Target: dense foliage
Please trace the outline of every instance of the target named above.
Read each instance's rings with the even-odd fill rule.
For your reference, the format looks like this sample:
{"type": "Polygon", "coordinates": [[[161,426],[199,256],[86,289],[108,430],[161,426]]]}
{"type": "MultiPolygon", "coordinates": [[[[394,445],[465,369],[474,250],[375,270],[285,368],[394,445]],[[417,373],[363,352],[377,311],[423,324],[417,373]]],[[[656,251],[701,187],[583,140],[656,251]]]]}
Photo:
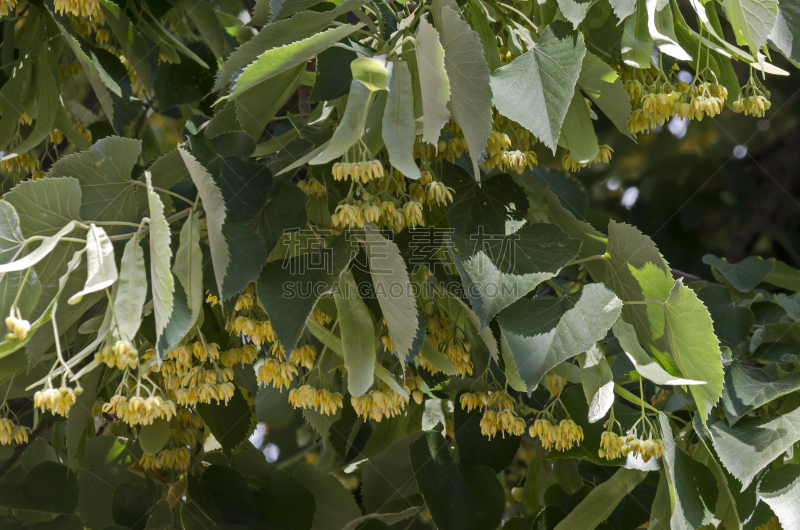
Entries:
{"type": "Polygon", "coordinates": [[[0,350],[0,528],[19,529],[412,529],[800,529],[800,269],[796,199],[798,119],[791,110],[798,86],[784,79],[800,60],[800,9],[774,0],[448,0],[421,1],[309,0],[0,0],[0,174],[0,314],[6,316],[0,350]],[[721,161],[719,135],[769,129],[771,113],[783,113],[761,154],[736,141],[733,157],[763,170],[781,191],[763,196],[721,161]],[[726,181],[705,186],[721,171],[726,181]]]}

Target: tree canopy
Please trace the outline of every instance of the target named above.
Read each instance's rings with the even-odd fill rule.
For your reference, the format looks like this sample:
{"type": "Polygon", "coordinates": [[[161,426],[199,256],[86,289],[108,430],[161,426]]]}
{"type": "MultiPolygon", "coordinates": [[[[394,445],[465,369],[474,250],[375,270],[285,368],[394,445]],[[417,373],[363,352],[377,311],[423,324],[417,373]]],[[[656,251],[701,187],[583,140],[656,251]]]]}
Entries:
{"type": "Polygon", "coordinates": [[[0,0],[0,315],[0,529],[62,530],[271,529],[311,530],[676,529],[800,529],[800,185],[798,180],[800,9],[789,0],[249,0],[0,0]]]}

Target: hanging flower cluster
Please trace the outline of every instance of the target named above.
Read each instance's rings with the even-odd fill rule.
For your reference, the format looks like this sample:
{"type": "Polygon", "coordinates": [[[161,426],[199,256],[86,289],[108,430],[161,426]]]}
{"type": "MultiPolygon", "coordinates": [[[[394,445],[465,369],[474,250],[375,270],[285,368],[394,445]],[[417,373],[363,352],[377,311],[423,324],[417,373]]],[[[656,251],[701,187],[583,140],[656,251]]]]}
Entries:
{"type": "Polygon", "coordinates": [[[70,387],[64,385],[57,389],[50,386],[46,389],[38,391],[34,394],[34,407],[38,408],[43,412],[48,411],[62,416],[67,417],[71,408],[76,402],[76,398],[80,391],[77,392],[70,387]]]}
{"type": "Polygon", "coordinates": [[[669,74],[653,67],[646,70],[637,69],[630,72],[623,72],[624,85],[634,109],[628,123],[628,127],[631,133],[636,134],[649,131],[665,124],[667,120],[675,116],[700,121],[706,116],[713,117],[720,113],[728,96],[727,88],[717,83],[703,80],[704,71],[695,76],[691,84],[677,79],[678,68],[676,64],[669,74]]]}
{"type": "Polygon", "coordinates": [[[506,391],[494,392],[478,391],[476,392],[465,392],[459,399],[460,406],[469,412],[475,409],[484,411],[480,424],[482,434],[492,439],[499,432],[504,439],[506,434],[517,436],[524,434],[526,425],[524,420],[515,413],[515,402],[506,391]]]}
{"type": "Polygon", "coordinates": [[[18,444],[27,443],[31,431],[28,427],[16,425],[8,418],[0,418],[0,445],[8,445],[15,441],[18,444]]]}
{"type": "MultiPolygon", "coordinates": [[[[471,361],[470,350],[471,346],[470,342],[465,340],[464,331],[456,327],[450,319],[433,317],[426,320],[427,337],[448,359],[455,366],[457,375],[464,377],[473,373],[473,365],[471,361]]],[[[421,367],[432,373],[440,372],[420,352],[419,357],[421,367]]]]}
{"type": "Polygon", "coordinates": [[[288,399],[290,404],[295,408],[312,409],[326,415],[333,415],[343,406],[342,395],[338,392],[332,392],[327,389],[316,389],[307,384],[290,390],[288,399]]]}
{"type": "Polygon", "coordinates": [[[549,419],[537,419],[529,429],[529,433],[531,437],[539,437],[543,447],[546,450],[553,448],[558,451],[567,451],[580,444],[584,437],[582,427],[578,426],[572,419],[562,419],[559,423],[555,424],[549,419]]]}

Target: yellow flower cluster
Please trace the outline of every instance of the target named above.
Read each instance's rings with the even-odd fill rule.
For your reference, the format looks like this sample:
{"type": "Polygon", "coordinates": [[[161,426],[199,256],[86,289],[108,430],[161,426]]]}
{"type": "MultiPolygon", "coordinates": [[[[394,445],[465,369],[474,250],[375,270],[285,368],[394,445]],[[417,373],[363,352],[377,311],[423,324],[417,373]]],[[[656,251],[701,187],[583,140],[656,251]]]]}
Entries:
{"type": "Polygon", "coordinates": [[[760,118],[764,117],[765,111],[770,109],[772,103],[763,95],[751,95],[753,96],[744,97],[740,96],[733,104],[733,110],[738,113],[743,113],[747,116],[752,116],[760,118]]]}
{"type": "Polygon", "coordinates": [[[312,344],[307,344],[301,347],[296,347],[290,354],[289,362],[303,367],[309,369],[313,369],[316,359],[316,349],[312,344]]]}
{"type": "Polygon", "coordinates": [[[16,7],[17,0],[0,0],[0,17],[6,17],[9,13],[13,13],[16,7]]]}
{"type": "Polygon", "coordinates": [[[506,432],[510,435],[519,436],[524,434],[526,425],[524,420],[518,417],[512,408],[500,411],[486,410],[480,422],[481,431],[484,436],[488,436],[491,440],[499,431],[504,439],[506,432]]]}
{"type": "Polygon", "coordinates": [[[621,457],[623,447],[625,444],[625,439],[620,437],[615,433],[610,431],[606,431],[601,434],[600,450],[598,450],[598,454],[601,458],[605,458],[609,460],[613,460],[621,457]]]}
{"type": "Polygon", "coordinates": [[[11,315],[5,319],[5,323],[8,330],[6,337],[6,341],[11,342],[15,340],[24,340],[30,331],[31,325],[27,320],[22,319],[17,308],[17,316],[14,316],[13,311],[11,315]]]}
{"type": "Polygon", "coordinates": [[[232,348],[221,353],[220,352],[219,360],[222,365],[226,367],[231,367],[235,364],[245,365],[246,364],[253,364],[257,358],[258,352],[257,348],[252,345],[246,344],[239,348],[232,348]]]}
{"type": "Polygon", "coordinates": [[[102,44],[107,43],[110,37],[110,31],[104,28],[102,29],[98,29],[95,34],[95,42],[102,44]]]}
{"type": "Polygon", "coordinates": [[[466,392],[462,394],[459,401],[462,408],[470,412],[475,409],[484,409],[493,406],[503,409],[513,409],[515,404],[512,398],[505,392],[493,392],[478,391],[476,392],[466,392]]]}
{"type": "Polygon", "coordinates": [[[233,383],[229,381],[217,384],[207,383],[187,388],[180,388],[175,391],[176,401],[179,405],[190,406],[194,406],[200,403],[209,403],[213,400],[219,404],[222,400],[226,405],[233,396],[235,392],[235,387],[233,383]]]}
{"type": "Polygon", "coordinates": [[[327,389],[316,389],[307,384],[290,390],[288,398],[289,403],[295,408],[312,409],[317,410],[321,413],[327,415],[334,415],[338,409],[343,406],[342,395],[338,392],[332,392],[327,389]]]}
{"type": "Polygon", "coordinates": [[[165,449],[154,455],[143,455],[139,462],[145,470],[152,469],[173,469],[179,471],[184,471],[188,470],[191,460],[191,453],[189,449],[185,447],[178,447],[174,449],[165,449]]]}
{"type": "Polygon", "coordinates": [[[134,349],[130,342],[126,340],[118,340],[113,347],[107,346],[100,352],[95,353],[95,358],[98,362],[102,362],[112,368],[124,369],[126,366],[132,369],[138,365],[138,351],[134,349]]]}
{"type": "Polygon", "coordinates": [[[162,418],[168,420],[176,413],[176,406],[174,402],[170,400],[165,400],[157,396],[152,396],[145,398],[136,395],[128,401],[124,396],[117,394],[112,397],[109,403],[103,404],[103,412],[110,414],[115,414],[121,420],[130,425],[149,425],[153,423],[155,419],[162,418]]]}
{"type": "Polygon", "coordinates": [[[103,15],[98,0],[55,0],[54,8],[57,13],[71,15],[78,18],[97,19],[102,19],[103,15]]]}
{"type": "MultiPolygon", "coordinates": [[[[472,375],[473,370],[473,366],[470,355],[470,343],[461,339],[456,336],[456,328],[449,319],[432,317],[428,319],[426,323],[427,331],[427,336],[439,351],[443,352],[448,359],[453,363],[456,368],[456,372],[458,376],[472,375]]],[[[439,372],[420,352],[419,356],[420,366],[432,373],[439,372]]]]}
{"type": "Polygon", "coordinates": [[[379,160],[370,160],[372,161],[353,162],[338,162],[333,164],[332,169],[332,176],[337,181],[352,179],[353,181],[365,184],[374,179],[381,179],[384,175],[384,168],[382,164],[379,160]]]}
{"type": "Polygon", "coordinates": [[[206,292],[207,296],[206,298],[206,302],[213,307],[213,306],[220,305],[220,301],[217,296],[214,295],[207,291],[206,292]]]}
{"type": "Polygon", "coordinates": [[[43,412],[48,410],[55,414],[67,417],[70,409],[75,403],[77,393],[70,387],[63,386],[57,389],[51,388],[38,391],[34,394],[34,407],[38,408],[43,412]]]}
{"type": "Polygon", "coordinates": [[[267,342],[272,343],[277,340],[277,336],[272,327],[271,322],[267,319],[258,320],[239,315],[229,323],[226,323],[226,330],[236,335],[240,334],[247,338],[254,344],[259,346],[267,342]]]}
{"type": "Polygon", "coordinates": [[[452,193],[454,190],[446,186],[441,182],[430,182],[425,192],[425,197],[429,205],[437,204],[445,207],[448,202],[453,203],[453,198],[452,193]]]}
{"type": "Polygon", "coordinates": [[[545,383],[549,393],[551,397],[558,395],[563,389],[566,383],[566,379],[561,377],[553,372],[548,372],[545,376],[545,383]]]}
{"type": "Polygon", "coordinates": [[[651,83],[643,83],[637,79],[628,79],[624,85],[634,109],[628,123],[629,130],[634,134],[649,131],[659,125],[663,126],[669,119],[675,116],[701,121],[704,116],[713,117],[721,112],[728,95],[726,87],[707,81],[690,85],[682,81],[672,83],[666,80],[666,75],[652,67],[647,73],[643,74],[645,79],[650,78],[655,80],[651,83]]]}
{"type": "Polygon", "coordinates": [[[584,437],[582,429],[572,420],[563,419],[558,424],[554,424],[550,421],[546,419],[537,419],[529,429],[530,436],[534,438],[538,436],[544,449],[547,450],[554,448],[559,451],[566,451],[572,449],[575,445],[579,446],[584,437]]]}
{"type": "Polygon", "coordinates": [[[49,138],[51,143],[58,145],[63,142],[64,136],[62,132],[58,129],[53,129],[49,134],[49,138]]]}
{"type": "Polygon", "coordinates": [[[23,125],[31,125],[33,122],[33,118],[24,110],[22,110],[19,119],[19,123],[23,125]]]}
{"type": "Polygon", "coordinates": [[[284,386],[287,390],[298,373],[297,365],[290,362],[283,362],[274,358],[267,358],[257,371],[257,378],[258,382],[267,385],[271,384],[274,388],[278,388],[282,392],[284,386]]]}
{"type": "Polygon", "coordinates": [[[76,61],[72,61],[68,62],[59,64],[59,74],[61,80],[71,76],[76,76],[80,74],[82,70],[80,63],[76,61]]]}
{"type": "Polygon", "coordinates": [[[31,431],[28,427],[15,425],[9,418],[0,418],[0,445],[8,445],[15,441],[18,444],[27,443],[29,435],[31,431]]]}
{"type": "Polygon", "coordinates": [[[593,160],[586,162],[578,162],[573,159],[568,151],[562,159],[562,165],[565,170],[572,172],[576,172],[582,169],[598,163],[608,163],[611,159],[611,153],[613,153],[613,149],[608,144],[601,144],[599,147],[599,152],[593,160]]]}
{"type": "Polygon", "coordinates": [[[255,290],[253,284],[249,284],[246,289],[245,292],[240,295],[234,307],[234,311],[246,310],[250,309],[254,306],[255,300],[255,290]]]}
{"type": "Polygon", "coordinates": [[[322,311],[316,308],[312,309],[312,317],[316,319],[320,324],[324,325],[328,324],[332,322],[332,318],[326,314],[322,311]]]}
{"type": "Polygon", "coordinates": [[[300,180],[297,184],[298,188],[304,191],[309,192],[326,192],[325,186],[318,181],[312,177],[307,177],[306,179],[300,180]]]}
{"type": "Polygon", "coordinates": [[[397,415],[404,409],[409,400],[381,383],[381,388],[377,390],[374,389],[361,396],[351,396],[351,403],[358,415],[362,416],[366,419],[375,419],[378,423],[385,417],[393,417],[397,415]]]}
{"type": "Polygon", "coordinates": [[[0,168],[6,171],[14,171],[18,169],[22,169],[26,172],[34,172],[40,168],[40,161],[29,153],[24,153],[12,158],[0,161],[0,168]]]}
{"type": "Polygon", "coordinates": [[[781,530],[782,527],[777,517],[773,515],[767,522],[762,525],[758,526],[755,530],[781,530]]]}

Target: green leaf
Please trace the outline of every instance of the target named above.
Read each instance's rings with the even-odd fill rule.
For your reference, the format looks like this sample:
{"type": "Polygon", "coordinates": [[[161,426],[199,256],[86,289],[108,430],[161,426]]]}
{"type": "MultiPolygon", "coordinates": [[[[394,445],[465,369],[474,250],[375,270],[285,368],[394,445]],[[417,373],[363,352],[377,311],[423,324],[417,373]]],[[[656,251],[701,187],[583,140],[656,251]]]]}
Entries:
{"type": "Polygon", "coordinates": [[[594,343],[603,338],[619,316],[622,306],[622,301],[600,284],[589,284],[580,291],[558,299],[520,300],[510,306],[498,315],[498,321],[513,358],[514,363],[530,394],[547,372],[560,363],[590,348],[594,343]]]}
{"type": "MultiPolygon", "coordinates": [[[[266,310],[278,339],[288,352],[296,346],[308,320],[310,327],[315,320],[309,320],[313,309],[322,295],[331,291],[336,280],[355,255],[355,250],[344,235],[339,235],[326,249],[280,260],[275,260],[265,265],[257,283],[258,303],[266,310]]],[[[330,331],[323,327],[326,337],[330,331]]]]}
{"type": "Polygon", "coordinates": [[[576,528],[591,530],[599,526],[604,520],[610,516],[619,503],[639,485],[648,476],[646,472],[631,469],[619,468],[611,478],[593,489],[555,528],[555,530],[564,530],[576,528]]]}
{"type": "Polygon", "coordinates": [[[19,260],[0,265],[0,274],[26,270],[36,265],[49,255],[56,247],[62,239],[74,231],[77,226],[76,221],[70,221],[54,235],[44,238],[39,246],[34,250],[19,260]]]}
{"type": "Polygon", "coordinates": [[[358,57],[356,52],[338,47],[332,47],[318,54],[316,61],[317,65],[315,84],[309,96],[309,102],[326,101],[331,101],[348,94],[352,79],[352,73],[348,65],[358,57]]]}
{"type": "Polygon", "coordinates": [[[308,61],[325,49],[337,42],[347,37],[364,26],[363,24],[350,25],[345,23],[344,25],[329,29],[302,40],[276,48],[269,49],[259,56],[255,61],[248,65],[236,79],[228,97],[236,99],[250,90],[261,85],[279,74],[308,61]]]}
{"type": "Polygon", "coordinates": [[[136,25],[132,24],[126,15],[124,10],[110,0],[104,0],[99,3],[106,22],[120,46],[125,57],[129,60],[131,65],[145,87],[149,88],[153,86],[159,59],[158,49],[154,42],[144,36],[136,25]]]}
{"type": "Polygon", "coordinates": [[[619,344],[638,373],[643,377],[659,385],[700,385],[705,384],[705,381],[698,381],[686,379],[674,376],[669,373],[647,354],[640,344],[633,326],[632,326],[620,318],[614,325],[612,329],[615,336],[618,340],[619,344]]]}
{"type": "Polygon", "coordinates": [[[160,198],[152,188],[150,175],[145,173],[150,215],[150,260],[152,291],[156,328],[156,335],[160,338],[166,327],[173,309],[174,301],[173,295],[175,290],[174,280],[171,270],[171,264],[172,252],[170,246],[171,235],[169,226],[163,214],[163,205],[160,198]]]}
{"type": "Polygon", "coordinates": [[[200,226],[199,214],[190,214],[180,232],[180,245],[176,254],[172,272],[181,284],[186,295],[187,306],[192,314],[190,327],[196,322],[202,309],[203,297],[202,254],[200,246],[200,226]]]}
{"type": "Polygon", "coordinates": [[[731,264],[710,254],[706,254],[703,258],[704,263],[713,267],[735,288],[739,291],[744,292],[748,292],[752,290],[769,276],[775,268],[775,264],[771,261],[751,256],[735,264],[731,264]]]}
{"type": "Polygon", "coordinates": [[[722,395],[723,407],[730,425],[735,424],[738,420],[752,411],[778,398],[800,389],[800,372],[792,372],[772,381],[765,372],[756,368],[745,369],[738,360],[734,360],[728,367],[725,374],[725,382],[722,395]]]}
{"type": "Polygon", "coordinates": [[[627,123],[631,113],[631,104],[622,82],[616,72],[594,54],[587,51],[583,59],[578,81],[578,86],[589,99],[604,113],[620,132],[631,138],[632,136],[628,128],[627,123]]]}
{"type": "Polygon", "coordinates": [[[733,427],[728,427],[724,420],[708,425],[713,437],[713,446],[727,470],[742,483],[742,489],[746,488],[758,473],[800,439],[800,408],[776,418],[756,417],[744,417],[733,427]]]}
{"type": "Polygon", "coordinates": [[[87,275],[86,281],[83,289],[69,298],[68,303],[73,305],[81,301],[84,295],[99,291],[105,290],[116,282],[118,278],[118,273],[115,260],[113,245],[105,231],[92,223],[86,237],[87,275]]]}
{"type": "Polygon", "coordinates": [[[78,502],[78,487],[75,475],[68,467],[50,461],[46,461],[34,466],[20,483],[0,483],[0,507],[16,510],[26,510],[62,514],[70,514],[74,512],[78,502]]]}
{"type": "Polygon", "coordinates": [[[576,88],[563,122],[558,143],[567,149],[571,158],[580,163],[592,162],[599,153],[599,145],[587,106],[581,92],[576,88]]]}
{"type": "MultiPolygon", "coordinates": [[[[234,218],[232,212],[226,202],[222,191],[209,172],[193,155],[179,148],[181,155],[200,196],[206,215],[207,228],[213,268],[218,290],[221,299],[226,300],[239,292],[251,281],[257,278],[267,256],[257,233],[234,218]]],[[[219,160],[221,164],[226,160],[219,160]]]]}
{"type": "Polygon", "coordinates": [[[359,293],[358,287],[351,271],[341,275],[339,285],[334,295],[340,327],[344,354],[344,362],[348,375],[347,383],[350,394],[357,397],[362,395],[368,391],[374,382],[374,370],[377,348],[371,315],[359,293]]]}
{"type": "Polygon", "coordinates": [[[460,16],[460,12],[444,4],[441,10],[441,20],[437,20],[441,43],[444,50],[444,64],[450,87],[450,101],[448,106],[453,119],[460,127],[466,141],[476,181],[480,174],[479,163],[486,155],[484,150],[492,128],[492,91],[490,74],[479,37],[460,16]]]}
{"type": "Polygon", "coordinates": [[[313,151],[310,158],[306,160],[310,165],[325,164],[339,157],[358,140],[365,126],[368,111],[373,94],[363,83],[352,83],[344,114],[336,130],[328,143],[324,144],[313,151]]]}
{"type": "Polygon", "coordinates": [[[793,463],[788,463],[778,468],[769,470],[761,479],[758,485],[758,495],[772,510],[778,518],[783,530],[797,530],[800,526],[800,465],[793,463]]]}
{"type": "Polygon", "coordinates": [[[428,431],[409,446],[409,452],[416,482],[437,528],[441,530],[465,530],[494,528],[499,525],[505,508],[505,496],[501,485],[492,469],[481,466],[468,465],[454,462],[449,453],[444,437],[437,432],[428,431]]]}
{"type": "Polygon", "coordinates": [[[12,205],[20,217],[20,227],[24,237],[39,236],[51,236],[63,229],[72,220],[81,220],[80,210],[81,204],[81,189],[77,180],[73,178],[49,178],[38,180],[29,180],[22,182],[6,193],[3,199],[12,205]]]}
{"type": "MultiPolygon", "coordinates": [[[[104,112],[115,131],[119,132],[135,118],[139,110],[139,103],[132,98],[130,84],[124,82],[120,85],[121,80],[129,81],[126,74],[116,75],[125,72],[124,67],[117,58],[104,50],[81,45],[69,22],[66,14],[57,14],[52,9],[52,4],[48,4],[48,8],[69,47],[79,61],[88,80],[104,112]],[[109,67],[114,67],[116,72],[109,71],[109,67]]],[[[71,128],[63,129],[66,135],[71,128]]]]}
{"type": "Polygon", "coordinates": [[[361,516],[361,512],[353,497],[333,475],[322,473],[302,461],[295,469],[293,476],[298,480],[313,494],[316,507],[312,526],[312,530],[340,530],[345,524],[354,519],[361,516]]]}
{"type": "Polygon", "coordinates": [[[529,130],[543,143],[555,152],[558,137],[578,80],[582,62],[586,51],[582,34],[572,30],[567,22],[554,22],[546,27],[540,40],[533,49],[514,59],[511,63],[496,70],[492,76],[492,91],[498,112],[529,130]]]}
{"type": "Polygon", "coordinates": [[[785,289],[797,292],[800,292],[800,270],[790,267],[780,260],[771,259],[775,266],[773,271],[764,279],[764,281],[785,289]]]}
{"type": "Polygon", "coordinates": [[[785,3],[778,6],[778,12],[774,26],[769,36],[769,43],[776,48],[788,59],[796,66],[800,65],[800,40],[797,39],[800,34],[800,7],[790,3],[785,3]]]}
{"type": "Polygon", "coordinates": [[[114,303],[115,317],[121,336],[129,340],[134,339],[141,325],[142,313],[147,294],[147,278],[142,247],[137,237],[133,237],[126,243],[122,258],[117,293],[114,303]]]}
{"type": "Polygon", "coordinates": [[[683,285],[681,279],[678,279],[663,306],[665,315],[665,343],[681,373],[687,378],[700,381],[706,381],[706,385],[694,385],[689,387],[704,423],[706,418],[721,396],[723,383],[723,371],[718,341],[713,331],[712,321],[708,312],[693,290],[683,285]]]}
{"type": "Polygon", "coordinates": [[[778,0],[732,0],[724,5],[726,17],[733,29],[738,44],[748,46],[752,55],[755,57],[760,49],[772,32],[778,18],[778,0]]]}
{"type": "Polygon", "coordinates": [[[264,209],[259,219],[258,230],[265,242],[267,251],[271,253],[286,230],[299,229],[306,225],[307,219],[306,205],[309,201],[308,195],[296,186],[290,183],[284,183],[280,190],[275,197],[264,209]]]}
{"type": "Polygon", "coordinates": [[[216,57],[220,58],[224,56],[229,48],[225,41],[224,31],[217,19],[216,14],[212,6],[202,0],[180,0],[183,10],[198,30],[204,43],[209,47],[216,57]]]}
{"type": "Polygon", "coordinates": [[[660,52],[680,60],[689,61],[693,59],[677,42],[673,26],[672,13],[669,3],[659,11],[657,11],[657,5],[661,0],[645,0],[645,5],[647,10],[648,24],[650,35],[660,52]]]}
{"type": "Polygon", "coordinates": [[[188,495],[206,515],[211,520],[223,527],[238,525],[246,527],[252,527],[256,517],[257,509],[253,495],[243,477],[230,467],[223,465],[211,465],[205,469],[199,479],[189,474],[188,481],[188,495]]]}
{"type": "Polygon", "coordinates": [[[320,32],[338,17],[344,13],[359,8],[365,0],[346,0],[332,9],[324,12],[308,12],[300,13],[288,19],[277,21],[265,26],[258,34],[237,48],[234,52],[229,55],[220,72],[218,86],[228,85],[234,76],[245,67],[255,61],[267,50],[285,46],[320,32]]]}
{"type": "Polygon", "coordinates": [[[718,496],[716,480],[710,469],[693,459],[682,450],[677,447],[668,419],[662,412],[658,414],[662,440],[664,444],[664,455],[662,459],[669,485],[670,498],[674,498],[674,503],[671,520],[671,529],[695,529],[711,522],[718,496]]]}
{"type": "Polygon", "coordinates": [[[156,418],[152,424],[142,426],[138,434],[138,440],[145,455],[155,455],[164,448],[168,441],[170,435],[169,422],[161,418],[156,418]]]}
{"type": "Polygon", "coordinates": [[[636,0],[610,0],[610,4],[621,23],[623,21],[634,12],[636,5],[636,0]]]}
{"type": "Polygon", "coordinates": [[[297,90],[305,72],[306,66],[303,62],[275,76],[271,82],[263,85],[259,89],[242,94],[235,99],[236,115],[244,130],[256,141],[260,138],[265,128],[297,90]]]}
{"type": "Polygon", "coordinates": [[[409,455],[409,446],[420,437],[421,433],[417,432],[395,440],[390,447],[370,460],[370,464],[364,468],[362,494],[364,506],[370,514],[376,512],[383,513],[400,512],[413,507],[422,506],[423,501],[415,480],[409,455]]]}
{"type": "Polygon", "coordinates": [[[173,513],[169,503],[165,500],[159,500],[151,509],[145,526],[145,530],[166,530],[173,527],[173,513]]]}
{"type": "Polygon", "coordinates": [[[296,478],[283,471],[276,471],[269,477],[267,485],[256,491],[254,495],[258,512],[258,518],[259,524],[264,524],[268,528],[285,528],[295,530],[311,530],[316,509],[316,505],[313,494],[296,478]]]}
{"type": "Polygon", "coordinates": [[[738,306],[732,302],[731,293],[725,286],[716,284],[708,284],[698,291],[698,297],[707,308],[712,318],[715,332],[721,344],[734,350],[748,337],[755,320],[755,316],[750,308],[738,306]]]}
{"type": "Polygon", "coordinates": [[[144,484],[146,479],[127,470],[132,465],[140,458],[141,452],[132,440],[123,442],[114,435],[91,438],[86,441],[83,465],[79,468],[78,475],[79,492],[78,513],[88,528],[105,528],[113,524],[112,507],[113,494],[116,487],[127,483],[144,484]]]}
{"type": "Polygon", "coordinates": [[[358,81],[365,85],[371,92],[374,92],[388,89],[388,82],[389,74],[384,63],[376,59],[368,57],[361,57],[351,61],[350,66],[353,80],[358,81]]]}
{"type": "Polygon", "coordinates": [[[433,145],[437,145],[441,130],[450,117],[450,111],[447,105],[451,95],[450,85],[444,63],[444,50],[439,40],[439,34],[423,15],[420,19],[416,42],[416,52],[422,98],[423,120],[422,140],[433,145]]]}
{"type": "Polygon", "coordinates": [[[527,294],[542,282],[556,275],[577,253],[581,243],[577,240],[568,238],[555,224],[524,224],[518,231],[506,236],[499,234],[473,234],[468,237],[457,235],[453,238],[457,247],[452,248],[451,256],[461,276],[462,282],[473,309],[480,319],[480,330],[484,329],[496,314],[527,294]]]}
{"type": "Polygon", "coordinates": [[[38,54],[37,63],[37,82],[36,89],[38,101],[34,127],[30,134],[20,143],[2,156],[2,160],[6,160],[29,151],[48,138],[55,122],[58,110],[61,106],[59,98],[59,85],[53,74],[51,63],[56,61],[55,57],[51,58],[52,52],[48,41],[42,43],[38,54]]]}
{"type": "Polygon", "coordinates": [[[197,410],[207,427],[222,447],[223,451],[228,457],[234,448],[247,439],[253,431],[255,426],[255,418],[253,412],[253,408],[240,387],[236,387],[233,397],[226,403],[202,403],[197,405],[197,410]]]}
{"type": "Polygon", "coordinates": [[[103,368],[91,370],[81,381],[83,388],[83,393],[76,398],[76,402],[70,410],[66,425],[65,437],[67,452],[71,463],[77,456],[79,451],[79,447],[86,431],[88,422],[92,419],[91,411],[98,393],[100,384],[105,371],[103,368]]]}
{"type": "Polygon", "coordinates": [[[670,530],[671,507],[670,504],[670,487],[665,471],[661,471],[656,494],[651,509],[651,513],[648,525],[648,530],[670,530]]]}
{"type": "MultiPolygon", "coordinates": [[[[608,227],[608,243],[603,281],[625,302],[638,302],[650,300],[666,301],[674,284],[669,267],[651,239],[630,225],[611,221],[608,227]]],[[[663,344],[666,332],[664,310],[656,304],[628,304],[623,309],[623,319],[633,325],[639,338],[658,355],[669,347],[663,344]]],[[[658,358],[663,364],[671,362],[665,355],[658,358]]],[[[590,269],[594,278],[594,269],[590,269]]],[[[691,378],[687,373],[682,375],[691,378]]]]}
{"type": "Polygon", "coordinates": [[[420,171],[414,160],[413,149],[416,136],[416,126],[414,116],[414,95],[412,81],[407,62],[396,60],[393,63],[393,69],[388,89],[388,94],[381,131],[391,165],[407,177],[413,180],[421,178],[420,171]]]}
{"type": "Polygon", "coordinates": [[[457,202],[448,204],[445,209],[449,226],[453,229],[455,234],[470,235],[483,233],[489,235],[505,235],[506,220],[509,216],[509,208],[513,205],[517,213],[528,208],[523,189],[516,184],[509,174],[497,174],[480,183],[476,183],[462,167],[443,161],[442,166],[442,180],[446,186],[453,188],[453,195],[459,198],[457,202]]]}
{"type": "Polygon", "coordinates": [[[404,365],[409,355],[413,353],[413,345],[419,324],[415,296],[408,275],[405,263],[396,244],[388,240],[372,225],[367,225],[360,239],[366,248],[372,280],[385,322],[390,333],[399,359],[404,365]]]}
{"type": "Polygon", "coordinates": [[[464,464],[489,467],[499,474],[512,463],[520,446],[521,436],[516,436],[495,437],[490,439],[481,432],[480,424],[483,414],[480,410],[466,411],[459,405],[460,393],[454,401],[454,430],[460,463],[464,464]]]}
{"type": "Polygon", "coordinates": [[[595,344],[584,353],[578,356],[580,368],[582,386],[589,406],[588,419],[589,423],[595,423],[604,417],[614,404],[614,389],[613,374],[603,351],[595,344]]]}
{"type": "Polygon", "coordinates": [[[635,5],[635,9],[630,16],[625,19],[624,24],[621,45],[622,58],[624,63],[635,68],[648,68],[650,65],[650,58],[653,49],[654,43],[649,30],[649,19],[646,4],[647,0],[636,0],[635,5]]]}
{"type": "Polygon", "coordinates": [[[467,4],[470,8],[465,11],[468,20],[473,30],[479,35],[484,52],[485,59],[491,73],[501,66],[499,55],[499,50],[497,44],[497,39],[494,31],[490,24],[489,18],[482,3],[477,0],[468,0],[467,4]]]}
{"type": "Polygon", "coordinates": [[[115,489],[112,501],[112,512],[115,523],[123,527],[139,530],[144,530],[146,525],[149,513],[155,502],[157,491],[154,483],[148,483],[147,485],[131,484],[122,484],[115,489]]]}

